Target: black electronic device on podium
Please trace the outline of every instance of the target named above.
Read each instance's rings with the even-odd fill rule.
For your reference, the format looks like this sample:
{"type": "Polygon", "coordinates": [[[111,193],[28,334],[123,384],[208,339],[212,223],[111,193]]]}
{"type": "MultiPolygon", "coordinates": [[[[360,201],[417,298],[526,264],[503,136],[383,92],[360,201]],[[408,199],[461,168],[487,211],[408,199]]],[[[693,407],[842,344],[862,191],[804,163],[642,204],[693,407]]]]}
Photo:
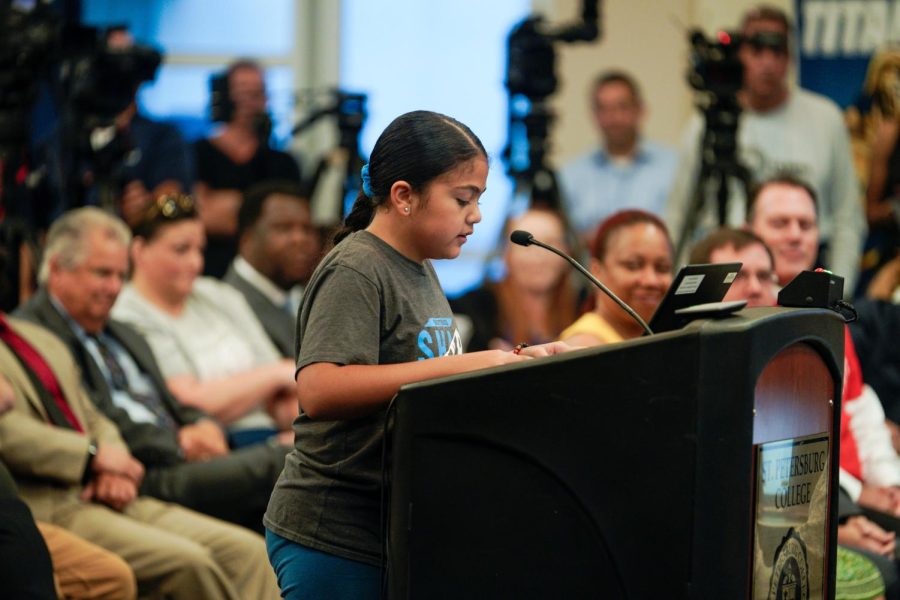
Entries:
{"type": "Polygon", "coordinates": [[[679,330],[597,348],[406,386],[396,398],[390,465],[387,554],[389,598],[422,598],[701,598],[705,599],[834,598],[839,412],[843,363],[843,320],[825,309],[751,308],[724,319],[696,321],[679,330]]]}

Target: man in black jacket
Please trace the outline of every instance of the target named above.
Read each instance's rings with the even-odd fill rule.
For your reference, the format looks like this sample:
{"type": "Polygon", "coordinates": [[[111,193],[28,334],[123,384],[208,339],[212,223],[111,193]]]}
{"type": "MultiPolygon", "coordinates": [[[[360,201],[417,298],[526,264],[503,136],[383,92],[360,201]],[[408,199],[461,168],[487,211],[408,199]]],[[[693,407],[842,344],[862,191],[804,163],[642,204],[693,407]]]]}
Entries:
{"type": "Polygon", "coordinates": [[[276,444],[261,444],[230,453],[220,426],[198,409],[182,405],[168,390],[149,346],[135,330],[108,317],[127,273],[130,234],[122,221],[96,208],[88,207],[68,212],[51,227],[39,275],[40,291],[15,314],[48,328],[63,340],[81,369],[84,384],[99,410],[117,425],[132,454],[145,465],[146,473],[139,493],[179,504],[195,510],[258,530],[270,493],[282,467],[288,447],[276,444]]]}

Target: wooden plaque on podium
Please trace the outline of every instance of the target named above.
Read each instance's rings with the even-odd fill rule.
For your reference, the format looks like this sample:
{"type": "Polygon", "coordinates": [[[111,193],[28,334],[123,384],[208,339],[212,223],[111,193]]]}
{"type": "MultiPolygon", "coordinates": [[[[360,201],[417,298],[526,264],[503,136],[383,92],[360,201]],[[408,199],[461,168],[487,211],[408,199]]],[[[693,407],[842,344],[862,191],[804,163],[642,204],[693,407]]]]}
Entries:
{"type": "Polygon", "coordinates": [[[813,348],[802,342],[785,348],[773,357],[758,379],[755,394],[753,443],[756,448],[754,468],[756,473],[755,503],[756,511],[754,538],[753,600],[766,600],[770,598],[824,598],[830,565],[826,561],[832,554],[826,528],[830,490],[830,432],[835,419],[834,410],[835,386],[826,364],[813,348]]]}

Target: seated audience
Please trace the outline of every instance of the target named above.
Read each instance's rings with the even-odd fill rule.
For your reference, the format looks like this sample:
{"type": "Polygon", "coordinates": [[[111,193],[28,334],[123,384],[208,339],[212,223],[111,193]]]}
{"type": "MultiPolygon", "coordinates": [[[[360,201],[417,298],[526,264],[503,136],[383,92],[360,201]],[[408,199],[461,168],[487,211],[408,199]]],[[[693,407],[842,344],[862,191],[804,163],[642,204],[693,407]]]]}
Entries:
{"type": "Polygon", "coordinates": [[[836,556],[835,600],[886,600],[885,589],[886,591],[885,579],[872,560],[861,553],[852,550],[840,544],[837,549],[836,556]]]}
{"type": "Polygon", "coordinates": [[[68,212],[50,228],[39,276],[41,286],[35,296],[15,313],[53,331],[68,347],[82,374],[82,382],[99,410],[117,425],[133,456],[143,463],[146,471],[139,493],[176,503],[198,511],[261,531],[263,513],[273,486],[281,470],[288,446],[260,444],[230,452],[220,426],[198,409],[179,403],[167,388],[151,349],[139,334],[127,324],[110,319],[110,312],[127,274],[130,233],[123,222],[98,208],[86,207],[68,212]]]}
{"type": "Polygon", "coordinates": [[[47,544],[38,529],[29,509],[17,496],[15,484],[6,470],[0,462],[0,578],[5,592],[13,597],[35,598],[41,600],[54,600],[60,596],[54,585],[54,572],[47,544]]]}
{"type": "Polygon", "coordinates": [[[299,186],[293,182],[274,180],[255,185],[246,192],[238,216],[239,255],[234,260],[223,280],[242,293],[270,338],[283,356],[293,358],[296,320],[303,289],[318,262],[321,252],[321,241],[318,231],[312,224],[309,201],[304,197],[299,186]]]}
{"type": "MultiPolygon", "coordinates": [[[[690,263],[711,263],[742,262],[742,268],[727,293],[725,300],[748,300],[748,307],[771,306],[776,305],[775,260],[764,241],[751,231],[720,227],[698,242],[690,253],[690,263]]],[[[881,585],[882,592],[886,581],[890,599],[900,597],[900,583],[897,578],[897,567],[886,558],[893,558],[896,542],[894,533],[886,531],[863,515],[863,511],[852,500],[842,488],[839,492],[838,527],[838,539],[841,544],[857,549],[876,565],[883,578],[881,585]]],[[[860,579],[861,558],[849,556],[841,546],[838,557],[838,584],[851,586],[860,579]]]]}
{"type": "MultiPolygon", "coordinates": [[[[900,578],[898,578],[898,560],[895,554],[896,548],[896,532],[887,531],[866,517],[861,508],[850,500],[845,490],[838,488],[838,532],[839,552],[845,548],[851,548],[872,562],[877,568],[883,579],[886,599],[891,600],[900,599],[900,578]]],[[[837,564],[838,570],[837,578],[839,586],[842,579],[853,581],[853,575],[863,575],[859,571],[847,573],[846,565],[842,573],[842,560],[839,555],[837,564]]]]}
{"type": "Polygon", "coordinates": [[[0,315],[0,372],[12,385],[15,403],[0,419],[0,458],[14,476],[20,495],[37,520],[57,525],[123,558],[135,573],[140,594],[193,600],[197,598],[277,598],[277,585],[267,561],[262,537],[250,531],[137,493],[145,472],[142,464],[130,455],[114,424],[96,410],[65,345],[48,331],[36,325],[0,315]]]}
{"type": "Polygon", "coordinates": [[[709,264],[738,262],[742,263],[742,267],[722,301],[747,300],[747,307],[772,306],[776,304],[777,281],[774,269],[774,256],[760,237],[748,230],[724,227],[712,232],[696,244],[690,253],[689,262],[693,264],[709,264]]]}
{"type": "MultiPolygon", "coordinates": [[[[645,321],[649,321],[672,282],[673,248],[665,226],[659,218],[648,212],[637,210],[625,210],[613,214],[599,226],[592,245],[591,272],[645,321]]],[[[644,330],[634,319],[602,291],[596,290],[594,295],[595,305],[592,311],[583,315],[560,335],[560,339],[572,345],[589,346],[616,342],[641,336],[644,330]]]]}
{"type": "MultiPolygon", "coordinates": [[[[873,511],[900,517],[900,461],[891,444],[883,410],[876,394],[863,380],[848,329],[845,344],[845,361],[841,435],[841,484],[855,502],[873,511]]],[[[813,269],[816,262],[816,250],[819,241],[816,196],[811,187],[794,177],[779,175],[761,183],[752,193],[748,202],[748,225],[772,250],[775,261],[775,271],[781,285],[785,285],[803,270],[813,269]]]]}
{"type": "Polygon", "coordinates": [[[467,316],[472,324],[472,334],[466,346],[467,351],[494,349],[511,350],[518,343],[539,344],[557,339],[563,328],[575,319],[576,295],[569,276],[571,268],[563,259],[539,247],[523,247],[508,242],[508,236],[513,230],[521,229],[532,233],[535,238],[568,252],[572,249],[566,235],[566,226],[560,214],[547,209],[531,208],[517,218],[511,219],[505,229],[503,254],[505,273],[501,281],[486,283],[450,303],[454,313],[467,316]]]}
{"type": "Polygon", "coordinates": [[[877,393],[884,409],[895,449],[900,453],[900,366],[900,349],[896,336],[900,328],[900,305],[895,303],[895,295],[900,279],[900,258],[895,258],[884,265],[871,280],[864,297],[858,298],[853,302],[860,318],[849,325],[854,343],[858,351],[864,379],[877,393]]]}
{"type": "MultiPolygon", "coordinates": [[[[122,600],[130,600],[136,597],[136,584],[130,567],[118,556],[78,537],[55,525],[35,522],[29,509],[19,498],[14,480],[4,464],[0,461],[0,577],[4,593],[13,598],[29,598],[37,600],[53,600],[57,598],[92,599],[116,598],[122,600]]],[[[15,397],[13,389],[6,377],[0,375],[0,417],[14,407],[15,397]]]]}
{"type": "Polygon", "coordinates": [[[295,392],[293,360],[282,358],[241,294],[230,286],[211,278],[199,278],[203,263],[204,231],[190,196],[160,196],[136,229],[131,248],[133,278],[123,289],[113,309],[112,317],[129,323],[143,335],[152,349],[170,391],[184,404],[201,409],[228,426],[233,446],[249,445],[263,440],[280,430],[287,430],[299,411],[295,392]]]}
{"type": "MultiPolygon", "coordinates": [[[[40,521],[35,524],[42,537],[52,563],[52,583],[55,583],[56,593],[52,598],[59,598],[85,600],[92,599],[103,600],[110,599],[125,600],[137,598],[137,584],[134,573],[126,561],[114,553],[71,533],[59,526],[40,521]]],[[[18,546],[15,551],[16,561],[12,564],[20,571],[22,567],[22,547],[18,546]]],[[[3,577],[4,587],[9,579],[3,577]]]]}
{"type": "Polygon", "coordinates": [[[855,294],[862,295],[874,274],[897,254],[900,243],[900,212],[898,208],[898,195],[900,188],[900,98],[897,88],[897,73],[900,66],[900,47],[895,43],[887,43],[871,55],[863,88],[855,102],[846,108],[845,117],[850,131],[855,168],[865,191],[868,232],[863,250],[860,279],[855,294]]]}
{"type": "Polygon", "coordinates": [[[790,174],[777,174],[757,185],[751,192],[746,211],[747,226],[766,243],[773,255],[778,285],[783,286],[787,284],[802,271],[816,268],[819,236],[818,219],[818,202],[816,193],[810,185],[790,174]]]}

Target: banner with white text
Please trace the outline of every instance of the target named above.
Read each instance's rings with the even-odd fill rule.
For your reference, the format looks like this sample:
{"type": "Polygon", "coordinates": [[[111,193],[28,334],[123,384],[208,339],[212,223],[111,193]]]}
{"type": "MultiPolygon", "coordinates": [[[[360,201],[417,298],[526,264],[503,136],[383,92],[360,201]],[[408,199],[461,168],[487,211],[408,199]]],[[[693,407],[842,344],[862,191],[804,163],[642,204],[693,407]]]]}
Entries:
{"type": "Polygon", "coordinates": [[[827,96],[843,108],[857,102],[861,94],[868,64],[873,53],[888,43],[900,41],[900,0],[795,0],[795,11],[798,27],[797,50],[800,86],[827,96]]]}

